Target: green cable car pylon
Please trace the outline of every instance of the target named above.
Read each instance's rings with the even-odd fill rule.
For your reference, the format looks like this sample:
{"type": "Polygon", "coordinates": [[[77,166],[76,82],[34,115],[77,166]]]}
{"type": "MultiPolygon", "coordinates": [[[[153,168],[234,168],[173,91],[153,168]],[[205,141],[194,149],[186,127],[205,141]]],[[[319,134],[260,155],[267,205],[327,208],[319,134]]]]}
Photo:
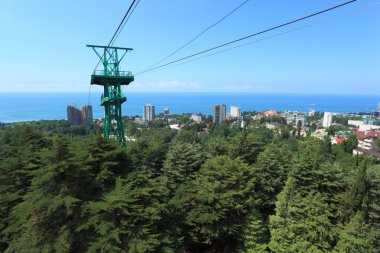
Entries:
{"type": "Polygon", "coordinates": [[[121,105],[126,101],[126,97],[122,93],[121,85],[128,85],[135,79],[131,71],[122,71],[119,69],[120,63],[127,53],[129,51],[134,50],[131,48],[126,48],[105,46],[87,45],[87,47],[91,47],[98,56],[103,65],[103,70],[95,70],[91,76],[91,85],[100,85],[104,87],[104,91],[101,97],[101,106],[104,106],[105,110],[104,127],[104,131],[103,133],[105,138],[117,138],[121,146],[125,146],[126,143],[122,118],[122,114],[121,105]]]}

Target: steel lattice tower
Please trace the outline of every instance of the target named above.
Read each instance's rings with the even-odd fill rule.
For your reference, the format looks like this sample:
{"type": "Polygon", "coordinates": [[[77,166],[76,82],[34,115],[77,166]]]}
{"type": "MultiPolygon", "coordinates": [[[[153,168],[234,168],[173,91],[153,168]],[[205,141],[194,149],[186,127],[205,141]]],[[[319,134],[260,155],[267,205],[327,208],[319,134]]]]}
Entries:
{"type": "Polygon", "coordinates": [[[103,70],[95,70],[91,76],[91,85],[100,85],[104,87],[104,91],[101,97],[101,106],[104,106],[105,110],[104,135],[105,138],[117,138],[119,141],[121,146],[125,146],[126,143],[122,118],[122,114],[121,105],[126,101],[126,97],[122,93],[121,85],[128,85],[135,79],[131,71],[120,71],[119,67],[122,60],[125,56],[127,52],[133,50],[132,48],[126,48],[105,46],[87,45],[87,47],[91,47],[98,56],[103,65],[103,70]],[[121,53],[121,57],[119,57],[119,53],[121,53]],[[101,53],[98,51],[104,51],[101,53]]]}

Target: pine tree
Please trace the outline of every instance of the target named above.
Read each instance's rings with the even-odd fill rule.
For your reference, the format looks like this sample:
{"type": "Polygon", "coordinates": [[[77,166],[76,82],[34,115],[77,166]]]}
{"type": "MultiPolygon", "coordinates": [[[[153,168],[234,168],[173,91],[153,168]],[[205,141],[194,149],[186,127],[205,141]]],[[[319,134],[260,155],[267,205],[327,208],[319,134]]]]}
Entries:
{"type": "Polygon", "coordinates": [[[171,204],[174,208],[176,217],[185,217],[184,226],[187,239],[192,241],[201,245],[208,245],[215,250],[220,250],[232,247],[237,241],[239,232],[243,225],[244,219],[253,206],[257,201],[253,188],[253,169],[240,159],[232,159],[226,156],[220,156],[207,160],[202,166],[195,180],[181,187],[171,201],[171,204]]]}
{"type": "Polygon", "coordinates": [[[328,204],[321,194],[315,191],[312,191],[303,197],[295,191],[287,188],[284,193],[280,194],[276,209],[276,215],[270,217],[271,240],[269,244],[270,249],[275,252],[330,252],[332,244],[336,236],[336,234],[329,218],[331,215],[328,204]]]}
{"type": "Polygon", "coordinates": [[[279,195],[276,205],[276,214],[270,217],[270,222],[271,240],[269,246],[272,251],[277,252],[293,252],[329,252],[334,243],[337,234],[334,225],[337,207],[331,204],[337,201],[329,199],[333,191],[340,188],[340,178],[331,176],[328,172],[327,166],[323,169],[324,165],[320,166],[318,163],[318,157],[316,152],[312,153],[312,149],[308,149],[300,156],[298,161],[293,168],[283,190],[279,195]]]}
{"type": "Polygon", "coordinates": [[[17,205],[12,212],[12,218],[13,222],[5,231],[9,234],[12,239],[6,252],[40,252],[41,248],[46,252],[71,252],[75,249],[80,249],[77,244],[80,244],[76,235],[75,230],[79,217],[80,200],[76,197],[81,190],[80,178],[81,180],[81,174],[79,168],[73,161],[73,154],[69,149],[69,143],[67,139],[63,138],[57,138],[55,142],[53,149],[46,157],[48,164],[34,172],[30,190],[26,195],[23,202],[17,205]]]}
{"type": "Polygon", "coordinates": [[[86,172],[82,180],[82,184],[86,186],[84,194],[81,198],[85,200],[92,200],[100,198],[104,193],[112,189],[115,185],[116,178],[126,175],[131,169],[131,163],[127,154],[121,149],[116,141],[108,140],[99,135],[90,138],[81,143],[76,150],[77,158],[77,164],[86,172]]]}
{"type": "Polygon", "coordinates": [[[253,164],[256,160],[258,155],[262,149],[264,145],[264,141],[262,136],[258,133],[253,133],[246,131],[242,131],[242,132],[231,138],[229,142],[230,143],[229,148],[228,155],[232,158],[240,157],[243,161],[249,164],[253,164]]]}
{"type": "Polygon", "coordinates": [[[369,226],[365,223],[364,214],[361,210],[351,219],[350,223],[345,226],[343,230],[339,233],[340,237],[336,247],[335,246],[334,252],[339,253],[368,253],[372,252],[369,237],[368,239],[369,233],[369,226]]]}
{"type": "Polygon", "coordinates": [[[88,203],[86,209],[90,218],[87,223],[80,227],[80,231],[90,234],[88,252],[129,252],[133,253],[140,252],[174,252],[176,242],[170,238],[160,226],[165,208],[163,204],[162,194],[165,193],[165,189],[161,186],[157,180],[149,179],[146,173],[134,172],[129,174],[127,180],[118,179],[113,190],[105,194],[101,200],[88,203]]]}
{"type": "Polygon", "coordinates": [[[276,197],[281,191],[285,183],[290,166],[291,158],[289,154],[285,153],[282,149],[277,146],[273,144],[269,144],[264,151],[260,154],[256,163],[255,164],[255,175],[256,181],[255,186],[255,190],[260,196],[260,200],[262,200],[262,205],[259,209],[263,210],[266,215],[272,214],[274,208],[276,197]]]}
{"type": "Polygon", "coordinates": [[[366,207],[368,215],[368,224],[370,228],[370,233],[369,237],[371,242],[372,252],[376,253],[380,252],[380,166],[379,165],[375,166],[369,167],[367,172],[368,176],[368,193],[366,201],[366,207]]]}
{"type": "Polygon", "coordinates": [[[21,203],[31,184],[32,177],[32,173],[43,165],[42,152],[48,145],[48,144],[42,132],[30,126],[18,126],[3,130],[0,140],[0,225],[0,252],[5,250],[10,239],[6,235],[3,230],[13,223],[10,214],[11,210],[18,204],[21,203]]]}
{"type": "Polygon", "coordinates": [[[253,253],[263,253],[267,252],[268,245],[267,245],[269,234],[268,228],[260,212],[254,209],[248,216],[246,219],[246,224],[244,227],[242,236],[241,241],[241,247],[240,252],[253,253]]]}
{"type": "Polygon", "coordinates": [[[199,144],[182,143],[180,142],[175,144],[169,149],[163,168],[163,174],[167,181],[167,186],[173,191],[182,183],[186,180],[191,180],[195,178],[195,174],[200,168],[204,161],[204,158],[202,154],[202,146],[199,144]]]}

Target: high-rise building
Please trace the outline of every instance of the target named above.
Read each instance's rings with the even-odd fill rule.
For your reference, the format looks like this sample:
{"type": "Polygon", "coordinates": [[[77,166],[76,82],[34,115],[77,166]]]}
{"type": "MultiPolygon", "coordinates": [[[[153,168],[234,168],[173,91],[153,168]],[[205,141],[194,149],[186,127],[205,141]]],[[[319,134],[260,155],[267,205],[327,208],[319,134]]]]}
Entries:
{"type": "Polygon", "coordinates": [[[226,115],[226,105],[222,104],[216,104],[218,105],[214,105],[213,116],[213,122],[216,123],[221,123],[224,119],[225,121],[226,115]]]}
{"type": "Polygon", "coordinates": [[[323,124],[322,123],[323,127],[330,127],[332,123],[332,121],[333,113],[329,112],[326,112],[324,113],[323,124]]]}
{"type": "Polygon", "coordinates": [[[154,105],[146,104],[144,107],[144,121],[149,122],[149,121],[153,121],[155,117],[155,107],[154,105]]]}
{"type": "Polygon", "coordinates": [[[379,102],[377,107],[377,111],[380,112],[380,102],[379,102]]]}
{"type": "Polygon", "coordinates": [[[231,106],[230,109],[230,113],[231,117],[236,117],[234,118],[241,117],[241,111],[240,107],[235,106],[231,106]]]}
{"type": "Polygon", "coordinates": [[[69,123],[74,124],[83,124],[83,119],[82,114],[80,110],[74,106],[69,105],[68,107],[67,105],[67,119],[69,123]]]}
{"type": "Polygon", "coordinates": [[[83,121],[83,122],[87,124],[91,124],[93,122],[93,118],[92,107],[91,105],[86,105],[82,106],[81,112],[83,121]]]}
{"type": "Polygon", "coordinates": [[[168,116],[170,113],[169,109],[170,108],[166,107],[164,109],[164,116],[168,116]]]}

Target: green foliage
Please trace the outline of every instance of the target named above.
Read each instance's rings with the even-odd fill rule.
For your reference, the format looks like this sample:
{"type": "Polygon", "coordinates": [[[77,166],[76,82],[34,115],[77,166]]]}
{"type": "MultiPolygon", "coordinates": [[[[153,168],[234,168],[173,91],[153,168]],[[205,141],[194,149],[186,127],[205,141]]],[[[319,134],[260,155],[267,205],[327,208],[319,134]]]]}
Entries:
{"type": "Polygon", "coordinates": [[[254,172],[256,180],[255,187],[255,191],[259,196],[259,198],[262,202],[260,208],[266,215],[273,214],[274,205],[276,200],[276,196],[280,193],[285,183],[289,170],[291,163],[291,155],[276,145],[272,144],[269,144],[264,151],[260,153],[256,162],[254,172]]]}
{"type": "Polygon", "coordinates": [[[52,151],[45,158],[50,162],[46,165],[33,172],[34,176],[32,182],[31,188],[24,197],[24,201],[15,206],[11,215],[12,222],[5,231],[12,239],[6,252],[37,252],[42,248],[47,252],[69,252],[73,250],[77,237],[74,231],[75,225],[78,220],[80,200],[77,198],[77,194],[80,189],[80,174],[77,163],[76,165],[72,159],[73,155],[68,147],[68,142],[65,138],[60,138],[55,141],[52,151]]]}
{"type": "Polygon", "coordinates": [[[173,141],[173,142],[178,143],[176,142],[189,143],[194,143],[198,142],[198,137],[197,132],[196,132],[192,130],[181,130],[175,137],[173,141]]]}
{"type": "Polygon", "coordinates": [[[377,152],[380,152],[380,139],[376,139],[373,144],[373,150],[377,152]]]}
{"type": "Polygon", "coordinates": [[[318,192],[312,191],[303,197],[299,194],[298,195],[290,177],[284,190],[280,195],[276,207],[276,215],[270,217],[271,240],[269,244],[270,249],[275,252],[330,252],[332,243],[336,236],[333,225],[329,218],[331,215],[325,198],[318,192]]]}
{"type": "Polygon", "coordinates": [[[315,132],[317,128],[317,125],[313,122],[310,126],[310,130],[313,132],[315,132]]]}
{"type": "Polygon", "coordinates": [[[267,244],[269,237],[269,231],[267,225],[263,219],[262,215],[259,211],[254,209],[246,218],[246,223],[244,227],[242,236],[241,241],[241,247],[240,252],[255,253],[263,253],[267,252],[268,245],[267,244]]]}
{"type": "Polygon", "coordinates": [[[1,132],[0,145],[0,251],[2,251],[6,248],[10,238],[3,232],[7,227],[13,223],[12,218],[10,214],[12,209],[18,204],[22,203],[23,199],[26,194],[29,187],[30,187],[33,176],[33,172],[43,165],[43,160],[39,151],[48,146],[48,144],[41,131],[29,126],[16,126],[13,128],[6,128],[1,132]]]}
{"type": "Polygon", "coordinates": [[[165,194],[165,190],[160,183],[156,180],[149,179],[148,174],[135,172],[130,174],[126,180],[118,179],[115,188],[108,193],[106,193],[100,201],[86,203],[85,209],[89,214],[89,221],[78,229],[90,234],[88,252],[156,252],[161,249],[165,252],[175,252],[171,247],[176,244],[169,239],[161,229],[161,223],[163,215],[165,211],[164,207],[162,194],[165,194]]]}
{"type": "Polygon", "coordinates": [[[236,241],[245,217],[251,209],[256,200],[253,194],[253,169],[240,159],[232,159],[226,156],[221,156],[207,160],[199,172],[196,178],[192,182],[181,188],[171,202],[179,217],[185,217],[186,232],[191,239],[197,243],[209,245],[217,245],[223,248],[230,239],[230,242],[236,241]]]}
{"type": "Polygon", "coordinates": [[[340,233],[340,237],[337,246],[335,247],[334,252],[339,253],[368,253],[372,252],[371,249],[370,241],[368,238],[369,232],[369,228],[365,221],[363,212],[358,212],[349,223],[344,228],[340,233]]]}
{"type": "MultiPolygon", "coordinates": [[[[116,140],[107,140],[96,134],[101,129],[95,125],[85,130],[68,125],[66,121],[39,121],[28,123],[2,124],[0,128],[0,252],[200,252],[380,252],[380,168],[376,160],[352,155],[352,149],[357,143],[353,135],[343,144],[330,146],[330,140],[322,141],[310,137],[302,138],[288,135],[291,129],[283,128],[279,134],[250,122],[250,114],[246,113],[248,125],[244,130],[234,126],[228,120],[222,124],[213,124],[206,118],[206,123],[188,126],[180,131],[170,130],[164,120],[139,128],[126,117],[128,132],[137,139],[128,143],[126,148],[120,148],[116,140]],[[208,123],[209,131],[203,132],[208,123]]],[[[184,115],[181,121],[189,122],[188,115],[184,115]]]]}
{"type": "Polygon", "coordinates": [[[165,129],[161,131],[154,129],[148,129],[143,132],[141,137],[135,142],[128,143],[127,147],[127,151],[131,157],[131,162],[135,170],[141,170],[148,171],[152,177],[157,177],[161,175],[164,160],[171,141],[174,136],[175,132],[169,129],[165,129]]]}
{"type": "Polygon", "coordinates": [[[350,135],[344,143],[344,148],[347,153],[352,154],[353,149],[357,146],[357,139],[355,135],[350,135]]]}
{"type": "Polygon", "coordinates": [[[163,167],[163,174],[166,180],[168,188],[173,191],[177,189],[180,184],[187,180],[191,180],[195,178],[196,173],[200,168],[204,161],[204,158],[202,154],[202,146],[199,144],[181,143],[179,142],[170,147],[165,161],[163,167]]]}
{"type": "Polygon", "coordinates": [[[368,217],[368,223],[370,230],[369,238],[370,238],[372,248],[374,253],[380,252],[380,167],[379,165],[373,166],[369,168],[367,172],[368,178],[367,183],[368,181],[368,193],[366,201],[368,217]]]}
{"type": "Polygon", "coordinates": [[[228,152],[230,157],[233,158],[239,157],[247,163],[252,164],[255,162],[258,155],[262,148],[265,144],[263,136],[259,133],[243,131],[230,139],[229,143],[230,143],[229,151],[228,152]]]}

